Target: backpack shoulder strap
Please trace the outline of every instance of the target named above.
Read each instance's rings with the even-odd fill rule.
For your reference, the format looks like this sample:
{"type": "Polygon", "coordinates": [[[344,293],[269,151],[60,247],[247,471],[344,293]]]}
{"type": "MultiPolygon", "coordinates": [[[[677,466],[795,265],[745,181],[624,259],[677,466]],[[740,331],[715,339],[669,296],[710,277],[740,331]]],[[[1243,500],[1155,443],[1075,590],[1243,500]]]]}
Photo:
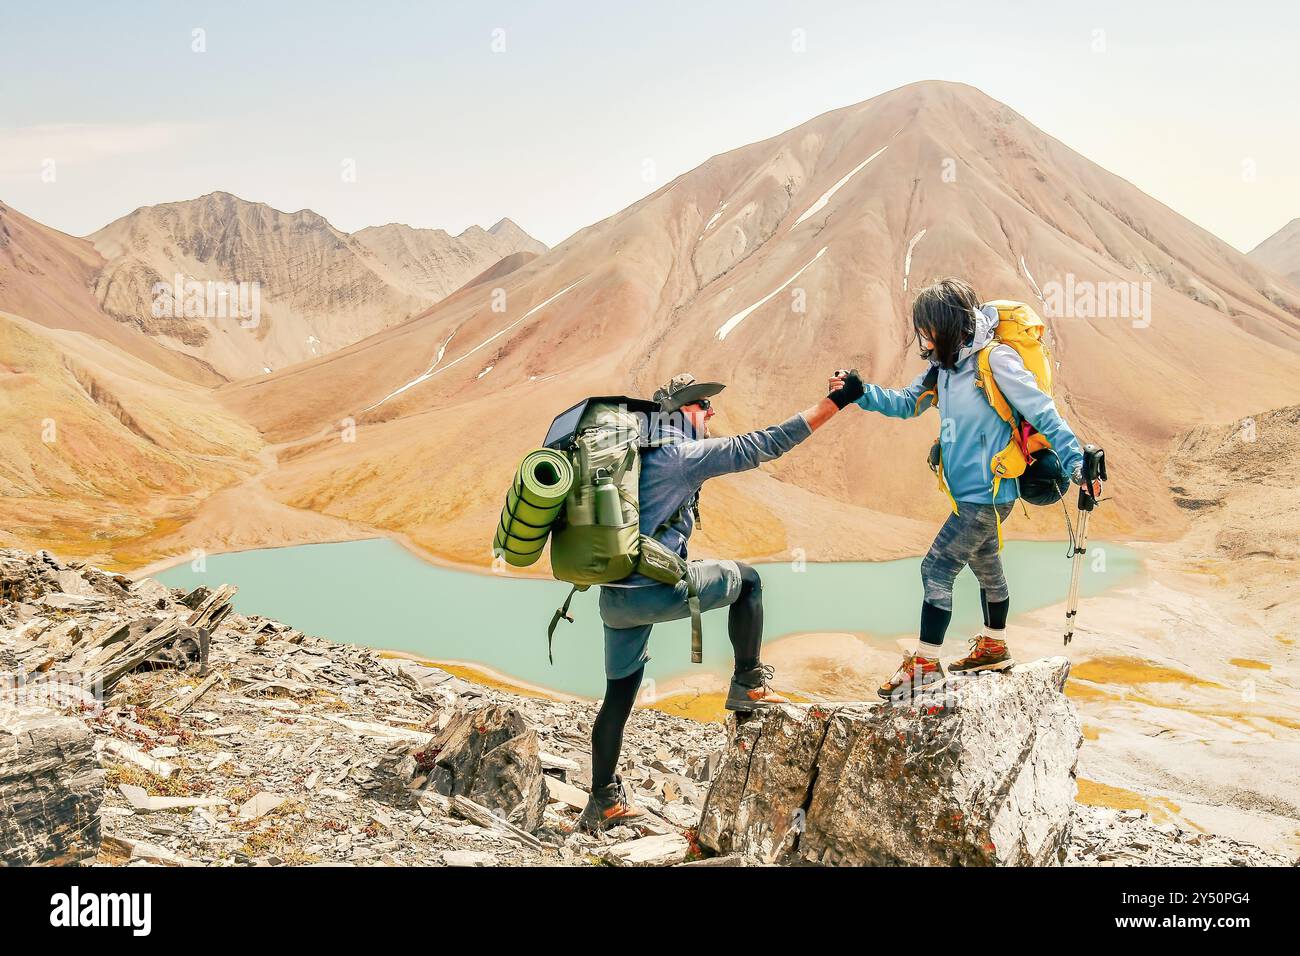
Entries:
{"type": "MultiPolygon", "coordinates": [[[[697,528],[702,526],[698,505],[700,489],[696,489],[691,495],[684,499],[677,509],[673,512],[655,529],[654,536],[656,537],[676,520],[683,516],[688,509],[693,512],[697,528]]],[[[641,451],[649,450],[683,443],[686,439],[661,435],[655,438],[646,440],[639,446],[641,451]]]]}
{"type": "Polygon", "coordinates": [[[976,382],[999,417],[1015,428],[1016,424],[1015,412],[998,386],[991,368],[991,354],[993,349],[1000,344],[996,339],[978,352],[976,382]]]}
{"type": "Polygon", "coordinates": [[[922,383],[923,390],[916,400],[914,413],[919,415],[927,398],[937,407],[938,403],[937,385],[938,381],[938,367],[932,364],[926,373],[922,383]]]}
{"type": "Polygon", "coordinates": [[[683,500],[681,504],[655,529],[652,536],[657,538],[661,532],[671,527],[675,521],[684,520],[685,514],[688,510],[693,513],[697,529],[701,526],[698,503],[700,492],[697,488],[693,493],[683,500]]]}
{"type": "Polygon", "coordinates": [[[639,447],[642,451],[651,449],[659,448],[682,443],[688,439],[674,435],[666,435],[661,431],[653,437],[647,437],[643,436],[639,443],[639,447]]]}

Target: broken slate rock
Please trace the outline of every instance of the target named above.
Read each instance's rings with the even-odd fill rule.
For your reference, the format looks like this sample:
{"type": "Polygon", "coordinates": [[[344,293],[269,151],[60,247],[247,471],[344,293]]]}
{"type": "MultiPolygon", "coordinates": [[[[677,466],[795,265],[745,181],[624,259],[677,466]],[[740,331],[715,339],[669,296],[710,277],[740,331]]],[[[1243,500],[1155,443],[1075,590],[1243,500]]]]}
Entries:
{"type": "Polygon", "coordinates": [[[546,793],[536,732],[528,729],[524,716],[515,708],[497,703],[458,712],[428,746],[427,750],[414,755],[417,762],[433,760],[427,786],[436,792],[449,797],[464,796],[531,833],[540,825],[546,800],[546,793]]]}
{"type": "Polygon", "coordinates": [[[288,797],[262,790],[240,806],[238,813],[240,819],[246,821],[256,820],[269,813],[284,803],[288,797]]]}
{"type": "Polygon", "coordinates": [[[100,809],[104,795],[104,774],[94,751],[94,736],[82,721],[41,706],[10,702],[0,697],[0,865],[64,865],[88,862],[98,854],[101,841],[100,809]]]}
{"type": "Polygon", "coordinates": [[[441,853],[441,860],[444,865],[454,867],[488,867],[497,865],[497,859],[495,855],[486,852],[469,850],[448,850],[441,853]]]}
{"type": "Polygon", "coordinates": [[[528,731],[505,742],[485,754],[480,762],[473,786],[466,795],[481,805],[501,813],[511,822],[531,834],[540,826],[547,797],[547,790],[538,753],[538,742],[535,730],[528,731]]]}
{"type": "Polygon", "coordinates": [[[547,775],[545,782],[549,799],[554,802],[559,802],[577,810],[584,809],[589,797],[587,792],[573,785],[547,775]]]}
{"type": "Polygon", "coordinates": [[[671,866],[684,862],[690,851],[689,843],[685,837],[676,833],[649,836],[613,845],[601,852],[601,858],[616,866],[671,866]]]}

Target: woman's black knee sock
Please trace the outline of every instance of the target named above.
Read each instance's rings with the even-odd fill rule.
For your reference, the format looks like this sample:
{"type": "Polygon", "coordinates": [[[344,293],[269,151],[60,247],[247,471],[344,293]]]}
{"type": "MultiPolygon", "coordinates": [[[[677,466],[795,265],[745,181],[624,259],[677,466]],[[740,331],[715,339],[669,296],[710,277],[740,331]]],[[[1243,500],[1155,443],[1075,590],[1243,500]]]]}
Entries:
{"type": "Polygon", "coordinates": [[[981,600],[984,624],[988,628],[999,630],[1005,629],[1009,611],[1009,597],[1002,601],[990,602],[987,597],[986,589],[981,588],[981,600]]]}
{"type": "Polygon", "coordinates": [[[743,563],[738,563],[741,575],[741,587],[739,597],[729,608],[728,631],[735,658],[735,673],[740,674],[756,668],[760,661],[763,624],[762,585],[757,570],[743,563]]]}
{"type": "Polygon", "coordinates": [[[592,727],[592,790],[613,783],[621,748],[624,729],[641,684],[644,668],[640,668],[633,674],[614,680],[608,680],[606,694],[592,727]]]}
{"type": "Polygon", "coordinates": [[[922,645],[930,645],[929,649],[923,646],[921,650],[928,651],[928,656],[938,656],[937,652],[944,640],[952,615],[952,611],[943,609],[928,602],[923,602],[921,615],[920,632],[920,640],[922,645]]]}

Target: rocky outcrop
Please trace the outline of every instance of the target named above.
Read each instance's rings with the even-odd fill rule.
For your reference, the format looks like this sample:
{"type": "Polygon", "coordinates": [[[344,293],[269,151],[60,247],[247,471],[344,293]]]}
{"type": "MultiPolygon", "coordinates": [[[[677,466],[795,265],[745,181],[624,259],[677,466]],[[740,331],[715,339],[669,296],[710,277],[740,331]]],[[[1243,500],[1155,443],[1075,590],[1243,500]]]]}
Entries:
{"type": "Polygon", "coordinates": [[[699,835],[700,845],[719,853],[738,853],[771,862],[803,861],[845,865],[1046,865],[1061,862],[1069,838],[1075,792],[1074,770],[1082,737],[1074,710],[1061,691],[1070,666],[1062,657],[1017,666],[1009,672],[951,680],[912,702],[840,707],[786,705],[737,726],[704,808],[699,835]]]}
{"type": "Polygon", "coordinates": [[[465,796],[487,809],[497,812],[510,822],[531,833],[540,825],[547,800],[537,736],[517,709],[499,704],[457,713],[424,753],[433,764],[427,785],[444,796],[465,796]]]}
{"type": "Polygon", "coordinates": [[[92,860],[99,852],[101,837],[99,813],[104,794],[104,776],[94,750],[94,735],[81,720],[61,715],[52,709],[22,702],[15,690],[0,690],[0,782],[0,865],[70,865],[92,860]]]}

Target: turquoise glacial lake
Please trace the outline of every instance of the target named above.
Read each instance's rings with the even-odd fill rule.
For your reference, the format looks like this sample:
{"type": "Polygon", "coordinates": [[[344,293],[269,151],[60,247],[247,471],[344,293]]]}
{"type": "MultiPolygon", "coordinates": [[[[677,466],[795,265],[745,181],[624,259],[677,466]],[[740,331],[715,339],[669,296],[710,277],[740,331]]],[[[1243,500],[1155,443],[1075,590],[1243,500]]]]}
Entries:
{"type": "MultiPolygon", "coordinates": [[[[350,542],[296,546],[208,556],[202,574],[185,563],[156,575],[167,586],[186,588],[230,582],[240,589],[234,603],[240,612],[275,618],[318,637],[382,649],[403,651],[429,658],[477,663],[524,682],[587,697],[599,697],[604,691],[602,636],[595,588],[575,596],[571,609],[576,623],[561,622],[555,636],[555,665],[548,665],[545,630],[569,586],[559,582],[452,570],[427,563],[386,538],[350,542]]],[[[884,562],[808,563],[802,571],[785,562],[759,565],[764,584],[765,643],[792,634],[819,631],[863,631],[884,641],[916,629],[922,592],[918,558],[884,562]]],[[[1013,616],[1064,600],[1068,590],[1070,566],[1064,542],[1008,542],[1003,561],[1012,590],[1013,616]]],[[[646,676],[661,682],[700,669],[689,662],[689,624],[684,621],[655,626],[646,676]]],[[[1105,573],[1084,571],[1082,589],[1085,596],[1127,583],[1140,571],[1140,558],[1131,548],[1090,541],[1089,560],[1105,547],[1105,573]]],[[[704,614],[705,669],[728,674],[732,663],[724,609],[704,614]]],[[[981,624],[978,586],[969,569],[958,578],[951,638],[970,634],[981,624]]]]}

